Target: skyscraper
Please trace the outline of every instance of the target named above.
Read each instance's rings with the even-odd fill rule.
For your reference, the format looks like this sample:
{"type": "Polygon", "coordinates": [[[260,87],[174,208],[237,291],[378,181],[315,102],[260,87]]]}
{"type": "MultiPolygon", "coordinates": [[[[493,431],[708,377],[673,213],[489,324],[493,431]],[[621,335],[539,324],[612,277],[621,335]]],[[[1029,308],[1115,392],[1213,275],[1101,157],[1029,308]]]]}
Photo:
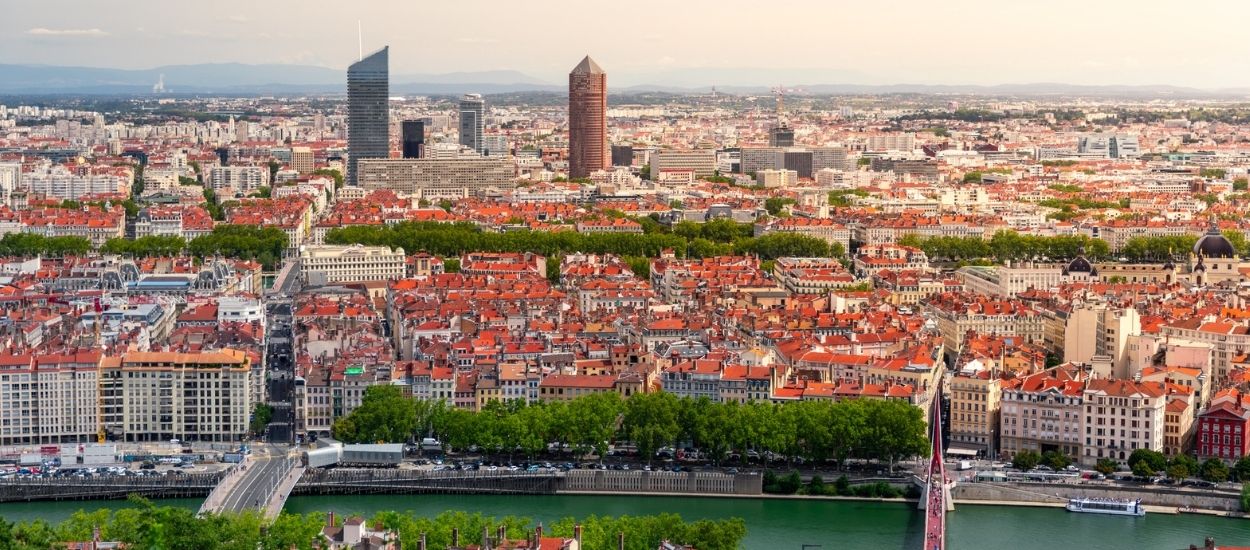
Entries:
{"type": "Polygon", "coordinates": [[[348,152],[347,185],[357,185],[357,161],[364,158],[387,158],[389,154],[389,88],[388,47],[384,47],[348,67],[348,152]]]}
{"type": "Polygon", "coordinates": [[[401,137],[402,151],[402,155],[404,159],[423,158],[424,140],[424,122],[421,120],[406,120],[402,122],[402,133],[401,137]]]}
{"type": "Polygon", "coordinates": [[[483,155],[483,138],[485,102],[480,94],[465,94],[461,100],[459,106],[460,119],[459,128],[459,143],[483,155]]]}
{"type": "Polygon", "coordinates": [[[569,74],[569,176],[577,178],[588,177],[592,172],[608,168],[610,159],[608,146],[606,121],[607,101],[606,72],[587,55],[569,74]]]}

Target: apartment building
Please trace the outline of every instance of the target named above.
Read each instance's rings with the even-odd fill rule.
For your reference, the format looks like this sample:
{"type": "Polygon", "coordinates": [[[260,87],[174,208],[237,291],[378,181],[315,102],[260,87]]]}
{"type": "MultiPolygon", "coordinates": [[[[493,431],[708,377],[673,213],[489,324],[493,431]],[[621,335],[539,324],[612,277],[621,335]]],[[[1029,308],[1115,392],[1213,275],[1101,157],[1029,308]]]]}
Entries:
{"type": "Polygon", "coordinates": [[[97,370],[100,360],[100,351],[64,354],[53,354],[34,356],[25,354],[0,356],[0,446],[90,442],[96,439],[98,428],[98,403],[97,370]]]}
{"type": "Polygon", "coordinates": [[[974,450],[988,457],[996,457],[999,415],[1002,396],[1001,379],[982,361],[973,359],[955,372],[950,381],[947,393],[950,404],[949,422],[950,436],[949,447],[974,450]]]}
{"type": "Polygon", "coordinates": [[[1148,449],[1162,452],[1164,447],[1165,409],[1167,402],[1167,392],[1164,383],[1097,378],[1089,381],[1083,393],[1084,422],[1084,443],[1081,463],[1092,465],[1102,458],[1110,458],[1124,464],[1135,449],[1148,449]]]}
{"type": "Polygon", "coordinates": [[[247,433],[252,406],[251,391],[252,363],[245,352],[233,348],[213,351],[190,353],[155,352],[132,352],[116,357],[104,357],[102,367],[105,428],[111,438],[128,442],[181,440],[188,441],[237,441],[247,433]]]}
{"type": "Polygon", "coordinates": [[[402,248],[393,249],[382,246],[343,245],[306,245],[300,247],[301,270],[310,284],[317,284],[389,280],[403,278],[405,274],[405,254],[402,248]]]}
{"type": "Polygon", "coordinates": [[[1003,382],[1000,408],[1001,454],[1007,456],[1027,450],[1043,453],[1049,451],[1060,452],[1070,457],[1082,457],[1082,405],[1084,397],[1085,375],[1069,366],[1062,366],[1003,382]]]}
{"type": "Polygon", "coordinates": [[[269,185],[270,172],[267,166],[214,166],[208,169],[208,185],[216,192],[225,192],[230,194],[239,193],[245,194],[255,190],[260,187],[269,185]]]}
{"type": "Polygon", "coordinates": [[[1212,398],[1210,405],[1198,415],[1195,448],[1199,459],[1215,458],[1231,463],[1250,455],[1250,394],[1235,388],[1229,388],[1216,393],[1212,398]]]}
{"type": "Polygon", "coordinates": [[[922,303],[925,310],[934,320],[947,348],[956,351],[962,349],[963,339],[969,332],[1019,337],[1030,343],[1040,343],[1044,340],[1045,326],[1043,317],[1024,302],[996,299],[974,294],[948,292],[927,298],[922,303]]]}
{"type": "Polygon", "coordinates": [[[32,195],[64,200],[74,200],[99,195],[124,195],[130,192],[130,183],[127,178],[117,174],[106,173],[78,175],[61,166],[54,166],[45,171],[23,174],[20,180],[23,188],[32,195]]]}

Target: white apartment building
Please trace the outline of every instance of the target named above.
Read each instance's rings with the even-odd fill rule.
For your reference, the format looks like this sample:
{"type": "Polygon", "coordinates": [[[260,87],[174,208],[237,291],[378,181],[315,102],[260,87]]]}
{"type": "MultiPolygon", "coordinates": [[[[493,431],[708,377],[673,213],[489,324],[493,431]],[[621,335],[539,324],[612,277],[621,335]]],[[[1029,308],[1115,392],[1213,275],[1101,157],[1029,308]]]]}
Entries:
{"type": "Polygon", "coordinates": [[[65,200],[74,200],[95,195],[116,194],[128,194],[130,190],[129,183],[121,176],[113,174],[99,174],[77,175],[58,165],[44,171],[24,174],[20,183],[26,191],[32,195],[65,200]]]}
{"type": "Polygon", "coordinates": [[[355,245],[306,245],[300,247],[301,269],[310,283],[329,283],[371,281],[398,279],[404,277],[405,269],[405,251],[401,248],[391,249],[387,247],[355,245]]]}
{"type": "Polygon", "coordinates": [[[269,185],[269,168],[265,166],[214,166],[209,169],[207,184],[216,192],[227,191],[231,193],[248,193],[260,187],[269,185]]]}
{"type": "Polygon", "coordinates": [[[1084,450],[1080,461],[1085,464],[1095,464],[1099,458],[1110,458],[1124,464],[1135,449],[1148,449],[1161,452],[1164,446],[1165,412],[1167,393],[1165,385],[1160,382],[1135,382],[1127,380],[1092,379],[1084,390],[1084,450]]]}
{"type": "Polygon", "coordinates": [[[89,442],[96,439],[98,428],[97,405],[98,401],[97,372],[100,356],[98,351],[73,354],[25,355],[11,355],[0,359],[0,446],[89,442]]]}
{"type": "Polygon", "coordinates": [[[236,441],[246,434],[253,406],[250,393],[252,372],[247,354],[240,350],[223,349],[209,352],[189,353],[155,352],[132,352],[119,357],[105,357],[103,361],[103,385],[105,428],[111,437],[127,442],[180,440],[187,441],[236,441]]]}
{"type": "Polygon", "coordinates": [[[1070,457],[1081,457],[1082,441],[1082,408],[1084,383],[1079,374],[1060,367],[1004,383],[1002,387],[999,420],[1001,435],[1001,453],[1007,457],[1026,450],[1042,453],[1048,451],[1060,452],[1070,457]]]}

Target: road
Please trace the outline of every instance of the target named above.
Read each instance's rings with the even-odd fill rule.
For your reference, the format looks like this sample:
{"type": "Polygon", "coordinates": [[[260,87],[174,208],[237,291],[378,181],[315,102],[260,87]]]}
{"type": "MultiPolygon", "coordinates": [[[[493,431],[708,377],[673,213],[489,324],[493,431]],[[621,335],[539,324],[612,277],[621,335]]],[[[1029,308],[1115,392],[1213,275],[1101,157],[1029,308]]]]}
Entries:
{"type": "Polygon", "coordinates": [[[248,461],[247,470],[226,498],[221,511],[226,512],[239,512],[250,509],[259,509],[271,495],[275,486],[280,482],[285,471],[283,467],[286,460],[286,455],[277,450],[272,451],[273,454],[260,454],[270,452],[263,449],[254,452],[252,459],[248,461]]]}
{"type": "Polygon", "coordinates": [[[273,416],[267,430],[266,439],[271,442],[294,443],[294,416],[293,401],[295,397],[295,385],[293,361],[292,325],[291,327],[293,305],[288,301],[274,301],[267,304],[267,316],[269,325],[266,363],[269,378],[267,390],[268,402],[273,410],[273,416]]]}

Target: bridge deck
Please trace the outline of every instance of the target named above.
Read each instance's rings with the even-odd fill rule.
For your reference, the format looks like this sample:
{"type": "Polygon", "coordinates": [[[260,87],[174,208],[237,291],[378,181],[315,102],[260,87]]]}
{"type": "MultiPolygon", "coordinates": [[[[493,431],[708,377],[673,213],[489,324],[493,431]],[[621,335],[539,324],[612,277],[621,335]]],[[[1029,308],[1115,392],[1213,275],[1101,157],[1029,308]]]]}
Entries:
{"type": "Polygon", "coordinates": [[[259,510],[268,514],[275,505],[279,511],[290,491],[289,473],[298,468],[298,459],[283,454],[269,455],[252,455],[242,467],[241,471],[224,479],[222,484],[205,501],[199,512],[204,513],[241,512],[247,510],[259,510]]]}
{"type": "Polygon", "coordinates": [[[931,426],[932,454],[928,468],[927,490],[922,505],[925,509],[925,527],[924,550],[942,550],[946,549],[945,538],[945,517],[947,508],[946,495],[946,487],[947,481],[942,458],[941,398],[942,390],[940,382],[934,395],[930,421],[931,426]]]}

